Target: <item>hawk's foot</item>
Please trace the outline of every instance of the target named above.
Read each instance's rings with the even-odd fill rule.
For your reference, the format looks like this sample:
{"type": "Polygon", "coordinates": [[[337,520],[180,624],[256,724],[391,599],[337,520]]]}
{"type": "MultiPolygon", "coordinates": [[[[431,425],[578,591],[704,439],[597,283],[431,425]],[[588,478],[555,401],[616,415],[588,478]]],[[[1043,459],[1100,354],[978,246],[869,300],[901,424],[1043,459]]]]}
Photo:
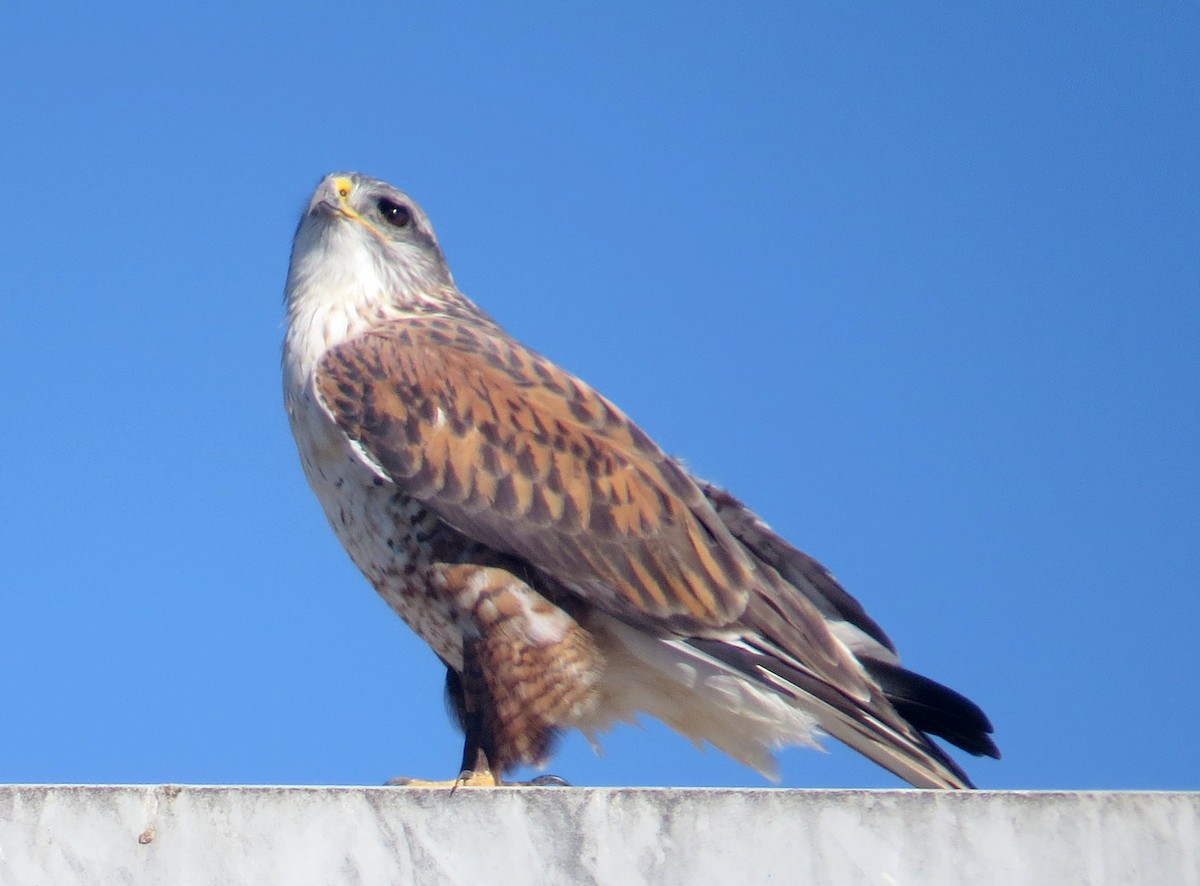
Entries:
{"type": "MultiPolygon", "coordinates": [[[[503,783],[489,770],[464,770],[455,780],[430,780],[401,776],[392,777],[385,782],[386,786],[456,789],[460,787],[498,787],[503,783]]],[[[503,786],[560,787],[566,787],[570,784],[564,779],[555,775],[542,775],[525,782],[504,782],[503,786]]]]}
{"type": "Polygon", "coordinates": [[[433,788],[448,788],[452,790],[461,787],[494,787],[500,784],[498,779],[488,768],[479,770],[463,770],[456,779],[448,780],[431,780],[401,776],[394,777],[385,782],[385,786],[395,786],[433,788]]]}

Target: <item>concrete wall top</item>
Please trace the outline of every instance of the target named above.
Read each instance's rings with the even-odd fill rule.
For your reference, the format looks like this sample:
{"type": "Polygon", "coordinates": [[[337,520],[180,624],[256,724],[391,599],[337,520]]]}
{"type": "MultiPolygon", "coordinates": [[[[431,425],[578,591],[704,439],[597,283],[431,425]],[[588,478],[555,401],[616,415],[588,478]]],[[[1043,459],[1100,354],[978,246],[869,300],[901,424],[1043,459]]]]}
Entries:
{"type": "Polygon", "coordinates": [[[1200,886],[1200,793],[1106,792],[988,792],[538,788],[434,790],[409,788],[118,786],[0,786],[0,884],[327,884],[456,883],[751,884],[1123,884],[1200,886]]]}

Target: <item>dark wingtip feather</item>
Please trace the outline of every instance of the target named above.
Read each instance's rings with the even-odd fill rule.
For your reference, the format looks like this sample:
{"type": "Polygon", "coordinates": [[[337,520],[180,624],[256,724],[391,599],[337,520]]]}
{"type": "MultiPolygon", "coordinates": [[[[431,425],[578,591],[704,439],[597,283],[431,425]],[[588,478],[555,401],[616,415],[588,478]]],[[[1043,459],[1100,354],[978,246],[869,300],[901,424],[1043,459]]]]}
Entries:
{"type": "Polygon", "coordinates": [[[773,531],[746,505],[726,490],[706,481],[693,477],[732,534],[757,558],[778,572],[782,578],[810,600],[824,614],[837,616],[855,626],[887,648],[895,652],[895,646],[881,627],[866,611],[859,601],[847,592],[827,569],[814,558],[793,546],[773,531]]]}
{"type": "Polygon", "coordinates": [[[990,736],[994,728],[985,713],[974,703],[956,691],[921,675],[892,664],[863,657],[862,664],[871,676],[879,685],[898,713],[914,727],[922,732],[938,736],[973,755],[1000,759],[1000,751],[990,736]]]}

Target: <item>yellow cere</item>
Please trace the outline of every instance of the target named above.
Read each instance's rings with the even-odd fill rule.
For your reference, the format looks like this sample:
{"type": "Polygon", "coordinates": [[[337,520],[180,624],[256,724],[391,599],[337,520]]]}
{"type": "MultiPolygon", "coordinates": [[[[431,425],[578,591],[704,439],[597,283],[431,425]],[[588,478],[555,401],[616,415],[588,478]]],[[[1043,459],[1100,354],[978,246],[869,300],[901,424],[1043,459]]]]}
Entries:
{"type": "Polygon", "coordinates": [[[349,205],[348,198],[354,188],[353,182],[348,177],[340,176],[334,178],[333,182],[337,192],[342,213],[361,223],[377,237],[386,242],[387,238],[373,225],[358,212],[349,205]]]}

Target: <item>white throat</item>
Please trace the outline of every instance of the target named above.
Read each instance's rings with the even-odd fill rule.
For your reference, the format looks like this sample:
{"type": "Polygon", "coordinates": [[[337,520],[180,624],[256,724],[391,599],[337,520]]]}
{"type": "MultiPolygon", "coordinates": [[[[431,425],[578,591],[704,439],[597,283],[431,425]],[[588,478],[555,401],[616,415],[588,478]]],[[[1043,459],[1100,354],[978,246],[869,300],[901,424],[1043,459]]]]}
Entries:
{"type": "Polygon", "coordinates": [[[283,351],[285,383],[289,393],[304,385],[316,363],[328,349],[357,335],[386,316],[387,294],[391,281],[369,244],[356,232],[342,225],[306,225],[297,233],[286,286],[287,327],[283,351]]]}

